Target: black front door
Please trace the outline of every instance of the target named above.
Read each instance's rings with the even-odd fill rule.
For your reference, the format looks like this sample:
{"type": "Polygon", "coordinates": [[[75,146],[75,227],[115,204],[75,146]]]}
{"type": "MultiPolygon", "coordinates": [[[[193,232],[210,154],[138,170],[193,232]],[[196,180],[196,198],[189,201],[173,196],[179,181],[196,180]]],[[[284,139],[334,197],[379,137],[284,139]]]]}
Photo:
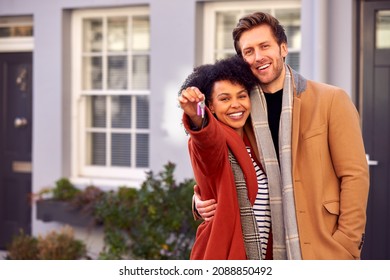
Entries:
{"type": "Polygon", "coordinates": [[[32,53],[0,53],[0,169],[0,249],[5,249],[7,245],[12,240],[12,236],[18,233],[22,230],[27,234],[31,234],[31,208],[30,197],[31,193],[32,149],[32,53]]]}
{"type": "Polygon", "coordinates": [[[390,259],[390,1],[364,1],[362,6],[363,12],[362,25],[362,49],[363,59],[361,64],[362,74],[361,80],[362,84],[362,97],[363,135],[370,168],[370,189],[367,216],[366,236],[361,259],[390,259]]]}

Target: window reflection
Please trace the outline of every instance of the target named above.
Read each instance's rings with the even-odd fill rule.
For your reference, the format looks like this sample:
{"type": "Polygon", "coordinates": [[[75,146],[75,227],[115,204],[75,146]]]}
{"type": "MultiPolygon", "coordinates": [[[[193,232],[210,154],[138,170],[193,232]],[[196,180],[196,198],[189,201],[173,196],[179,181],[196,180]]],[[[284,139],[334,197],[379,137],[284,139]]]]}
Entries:
{"type": "Polygon", "coordinates": [[[135,55],[134,57],[133,55],[132,76],[132,89],[137,89],[144,90],[149,88],[149,56],[147,55],[135,55]]]}
{"type": "Polygon", "coordinates": [[[111,104],[111,111],[112,127],[115,128],[130,128],[131,126],[131,115],[132,101],[132,97],[130,96],[112,96],[111,99],[112,99],[111,104]]]}
{"type": "Polygon", "coordinates": [[[132,49],[133,50],[149,50],[150,46],[150,26],[149,17],[145,16],[139,16],[133,18],[132,49]]]}
{"type": "Polygon", "coordinates": [[[123,52],[127,50],[127,18],[119,17],[120,18],[114,17],[116,18],[109,18],[108,21],[108,32],[107,36],[108,50],[110,52],[123,52]]]}
{"type": "Polygon", "coordinates": [[[137,96],[136,101],[136,117],[137,115],[136,122],[137,120],[136,127],[139,128],[144,129],[148,129],[149,127],[149,97],[147,96],[137,96]]]}
{"type": "Polygon", "coordinates": [[[116,166],[129,167],[131,166],[131,135],[129,134],[113,133],[111,137],[112,137],[111,142],[111,162],[112,166],[116,166]]]}
{"type": "Polygon", "coordinates": [[[32,37],[33,35],[33,27],[31,26],[15,26],[11,27],[0,27],[0,38],[11,37],[32,37]]]}
{"type": "Polygon", "coordinates": [[[98,127],[102,128],[106,127],[106,97],[104,96],[91,96],[87,98],[88,113],[89,112],[91,113],[87,115],[87,127],[94,127],[94,128],[98,127]]]}
{"type": "Polygon", "coordinates": [[[217,12],[216,15],[216,49],[219,50],[228,49],[232,49],[233,47],[232,39],[231,37],[231,33],[234,28],[236,24],[237,19],[236,18],[239,11],[232,11],[228,12],[217,12]]]}
{"type": "Polygon", "coordinates": [[[102,51],[102,47],[103,35],[102,36],[103,28],[103,23],[102,19],[86,19],[85,21],[84,19],[83,30],[83,48],[84,52],[100,52],[102,51]]]}
{"type": "Polygon", "coordinates": [[[90,148],[86,151],[87,164],[92,165],[104,166],[106,163],[106,134],[104,133],[87,133],[87,142],[90,145],[86,146],[90,148]]]}
{"type": "Polygon", "coordinates": [[[102,57],[84,57],[83,70],[83,89],[86,90],[95,90],[102,89],[102,79],[103,75],[102,70],[103,72],[102,65],[102,57]]]}
{"type": "Polygon", "coordinates": [[[24,17],[25,16],[19,17],[10,17],[4,16],[6,17],[0,17],[0,38],[20,38],[33,37],[33,17],[28,16],[24,17]]]}
{"type": "Polygon", "coordinates": [[[127,89],[127,76],[128,71],[127,60],[127,56],[112,56],[108,57],[108,89],[114,89],[123,90],[127,89]]]}
{"type": "Polygon", "coordinates": [[[390,10],[382,10],[377,13],[376,20],[376,48],[381,49],[385,49],[390,48],[390,10]]]}

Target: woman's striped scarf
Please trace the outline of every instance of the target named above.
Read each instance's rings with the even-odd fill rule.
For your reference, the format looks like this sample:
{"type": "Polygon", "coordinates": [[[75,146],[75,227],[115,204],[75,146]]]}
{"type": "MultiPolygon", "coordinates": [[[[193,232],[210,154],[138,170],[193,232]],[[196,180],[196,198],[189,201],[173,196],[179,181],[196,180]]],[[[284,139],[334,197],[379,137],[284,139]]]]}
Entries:
{"type": "Polygon", "coordinates": [[[244,243],[247,259],[252,260],[262,260],[261,251],[261,237],[259,232],[257,223],[251,202],[249,201],[245,177],[241,168],[236,159],[229,149],[229,159],[234,177],[237,193],[238,202],[240,210],[240,215],[242,231],[244,243]]]}
{"type": "Polygon", "coordinates": [[[297,224],[296,218],[294,196],[292,180],[292,163],[291,159],[292,153],[291,146],[292,124],[293,89],[293,80],[290,68],[286,65],[286,75],[283,89],[282,108],[280,120],[279,135],[279,149],[280,167],[279,165],[268,124],[267,107],[263,91],[260,86],[256,86],[251,92],[251,99],[252,107],[251,116],[252,124],[260,157],[260,161],[264,168],[268,178],[268,183],[270,200],[273,240],[273,259],[301,259],[301,254],[297,224]]]}

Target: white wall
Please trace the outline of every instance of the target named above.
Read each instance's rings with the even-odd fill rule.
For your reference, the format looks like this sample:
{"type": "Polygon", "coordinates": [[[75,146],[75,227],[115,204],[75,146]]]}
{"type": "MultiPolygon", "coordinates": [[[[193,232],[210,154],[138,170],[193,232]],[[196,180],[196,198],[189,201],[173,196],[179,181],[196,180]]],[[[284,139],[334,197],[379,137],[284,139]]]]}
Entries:
{"type": "Polygon", "coordinates": [[[352,0],[330,0],[328,9],[329,13],[328,21],[329,27],[329,46],[328,55],[329,61],[328,74],[328,82],[344,89],[348,92],[355,102],[357,97],[356,78],[356,72],[355,74],[357,57],[356,51],[357,47],[356,34],[357,27],[356,24],[356,18],[354,10],[356,1],[352,0]]]}
{"type": "Polygon", "coordinates": [[[195,12],[196,8],[195,1],[171,0],[168,8],[167,1],[155,1],[151,6],[151,93],[151,129],[152,133],[151,138],[151,166],[154,171],[162,170],[162,166],[169,161],[177,164],[176,169],[176,176],[178,180],[185,178],[193,177],[187,150],[187,137],[181,124],[181,110],[178,106],[177,97],[178,90],[186,77],[192,70],[195,63],[195,55],[194,46],[199,47],[195,45],[195,12]]]}
{"type": "Polygon", "coordinates": [[[351,0],[302,0],[301,21],[302,40],[301,59],[301,73],[307,78],[335,85],[340,87],[347,91],[354,101],[356,97],[355,78],[355,65],[356,57],[355,48],[356,44],[355,39],[355,30],[354,3],[357,1],[351,0]]]}

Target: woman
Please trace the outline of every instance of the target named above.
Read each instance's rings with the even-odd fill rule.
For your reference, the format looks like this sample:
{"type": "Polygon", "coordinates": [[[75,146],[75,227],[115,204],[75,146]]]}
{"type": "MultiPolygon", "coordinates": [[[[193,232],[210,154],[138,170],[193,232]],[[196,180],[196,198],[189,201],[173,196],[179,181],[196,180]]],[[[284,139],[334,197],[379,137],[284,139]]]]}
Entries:
{"type": "Polygon", "coordinates": [[[250,89],[255,85],[256,81],[247,64],[237,56],[218,61],[214,65],[209,64],[198,67],[186,80],[181,88],[181,93],[178,99],[183,112],[183,122],[186,130],[190,135],[188,145],[195,178],[199,187],[202,199],[215,199],[219,205],[212,220],[206,221],[199,225],[194,245],[191,254],[191,259],[271,259],[272,249],[270,234],[270,218],[267,179],[247,137],[244,127],[248,119],[251,108],[249,96],[250,89]],[[199,114],[198,102],[205,102],[204,114],[199,114]]]}

